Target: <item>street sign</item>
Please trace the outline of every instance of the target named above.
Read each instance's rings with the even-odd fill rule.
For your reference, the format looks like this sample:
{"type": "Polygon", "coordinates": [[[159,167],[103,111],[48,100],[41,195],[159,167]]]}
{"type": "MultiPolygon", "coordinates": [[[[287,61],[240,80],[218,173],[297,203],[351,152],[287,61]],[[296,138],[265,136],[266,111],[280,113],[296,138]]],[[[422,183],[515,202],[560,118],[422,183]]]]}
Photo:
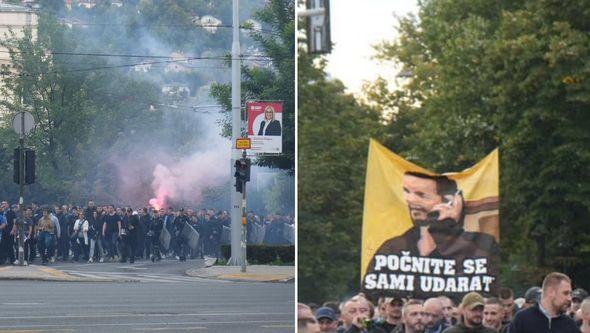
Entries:
{"type": "Polygon", "coordinates": [[[251,139],[249,138],[240,138],[236,139],[236,149],[251,149],[251,139]]]}
{"type": "Polygon", "coordinates": [[[12,126],[16,133],[22,136],[29,134],[32,129],[33,129],[35,125],[33,116],[28,112],[18,112],[14,117],[12,122],[12,126]]]}

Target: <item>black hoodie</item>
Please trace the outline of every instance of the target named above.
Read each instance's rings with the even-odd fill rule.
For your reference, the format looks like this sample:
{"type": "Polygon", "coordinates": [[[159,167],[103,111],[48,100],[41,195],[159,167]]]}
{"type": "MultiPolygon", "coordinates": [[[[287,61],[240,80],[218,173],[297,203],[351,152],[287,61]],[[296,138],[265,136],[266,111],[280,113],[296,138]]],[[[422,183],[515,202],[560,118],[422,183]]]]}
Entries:
{"type": "Polygon", "coordinates": [[[563,314],[556,317],[550,318],[540,309],[538,304],[534,305],[534,306],[518,312],[509,327],[509,333],[548,333],[552,332],[559,333],[581,333],[574,321],[570,317],[563,314]]]}

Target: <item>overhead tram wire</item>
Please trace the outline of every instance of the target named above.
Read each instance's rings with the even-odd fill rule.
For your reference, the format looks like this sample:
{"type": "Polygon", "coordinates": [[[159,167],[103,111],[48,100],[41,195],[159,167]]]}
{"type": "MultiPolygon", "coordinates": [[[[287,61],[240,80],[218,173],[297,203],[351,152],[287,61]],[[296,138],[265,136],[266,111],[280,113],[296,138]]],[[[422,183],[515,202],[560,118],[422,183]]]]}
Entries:
{"type": "MultiPolygon", "coordinates": [[[[180,59],[180,61],[189,60],[227,60],[231,59],[229,54],[225,55],[213,56],[209,57],[195,56],[188,56],[176,57],[168,55],[144,55],[126,54],[104,53],[80,52],[71,52],[53,51],[49,51],[53,55],[61,55],[84,56],[109,57],[138,58],[146,58],[169,59],[180,59]]],[[[237,59],[241,60],[260,59],[269,59],[269,61],[275,60],[271,57],[267,56],[251,54],[243,54],[237,59]]],[[[0,53],[10,53],[10,52],[22,54],[29,54],[32,52],[26,52],[11,50],[0,50],[0,53]]],[[[292,59],[292,57],[286,57],[283,59],[292,59]]]]}
{"type": "MultiPolygon", "coordinates": [[[[71,22],[60,22],[61,25],[84,26],[114,26],[137,27],[175,27],[198,28],[222,28],[231,29],[234,27],[230,25],[212,25],[214,24],[206,25],[184,24],[137,24],[131,23],[127,24],[115,23],[93,23],[71,22]]],[[[245,26],[240,26],[239,29],[242,30],[248,30],[254,32],[264,33],[279,36],[281,35],[281,33],[268,29],[256,29],[245,26]]],[[[38,24],[34,25],[20,24],[0,24],[0,28],[17,28],[38,27],[38,24]]]]}
{"type": "MultiPolygon", "coordinates": [[[[0,76],[27,76],[51,74],[82,72],[92,71],[113,69],[128,68],[147,65],[172,63],[189,61],[196,60],[229,60],[229,56],[225,56],[221,57],[185,57],[178,59],[163,61],[145,62],[130,64],[104,66],[66,70],[57,70],[45,72],[19,73],[14,73],[0,72],[0,76]]],[[[241,56],[239,60],[261,60],[274,61],[266,56],[247,56],[245,57],[241,56]]],[[[169,56],[165,58],[175,58],[169,56]]],[[[103,55],[107,57],[111,55],[103,55]]]]}
{"type": "Polygon", "coordinates": [[[152,101],[148,101],[132,96],[126,95],[122,95],[118,92],[95,92],[95,96],[105,96],[112,97],[118,99],[123,99],[131,101],[135,103],[144,105],[149,106],[159,106],[166,107],[171,109],[187,111],[192,111],[196,113],[204,113],[208,114],[215,113],[224,113],[229,111],[224,110],[222,105],[213,104],[211,105],[187,105],[179,104],[161,103],[152,101]],[[200,109],[217,109],[217,111],[196,111],[200,109]]]}

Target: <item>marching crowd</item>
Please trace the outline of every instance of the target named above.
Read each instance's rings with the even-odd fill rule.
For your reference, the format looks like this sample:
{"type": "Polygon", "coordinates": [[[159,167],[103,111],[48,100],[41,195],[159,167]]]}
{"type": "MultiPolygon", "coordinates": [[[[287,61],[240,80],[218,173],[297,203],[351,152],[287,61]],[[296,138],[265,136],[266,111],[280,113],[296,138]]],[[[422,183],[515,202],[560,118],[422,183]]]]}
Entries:
{"type": "MultiPolygon", "coordinates": [[[[155,209],[151,207],[136,209],[111,205],[97,205],[91,200],[85,208],[71,205],[40,206],[34,203],[24,209],[24,223],[23,230],[25,264],[35,263],[36,258],[40,258],[41,264],[58,261],[89,262],[133,262],[137,259],[149,259],[155,262],[168,255],[182,261],[188,258],[202,258],[206,255],[220,258],[220,246],[232,222],[227,211],[215,211],[211,209],[155,209]],[[186,227],[191,226],[199,235],[197,246],[188,246],[192,235],[196,234],[186,227]],[[161,236],[167,234],[168,238],[161,236]]],[[[18,264],[18,252],[19,234],[16,222],[21,210],[17,204],[10,205],[6,200],[0,204],[0,264],[18,264]]],[[[283,230],[287,224],[292,226],[294,220],[288,216],[269,215],[261,217],[250,212],[247,217],[247,229],[264,229],[261,239],[248,239],[248,243],[282,244],[290,242],[283,237],[283,230]]]]}
{"type": "Polygon", "coordinates": [[[328,302],[319,308],[314,304],[298,304],[298,332],[303,333],[457,333],[465,332],[476,333],[543,333],[547,332],[566,333],[575,332],[590,333],[590,299],[587,292],[580,288],[573,290],[570,278],[565,274],[554,272],[546,276],[541,287],[530,287],[522,298],[515,299],[513,291],[508,288],[501,288],[498,297],[485,298],[476,292],[467,293],[457,305],[445,295],[426,299],[379,298],[375,305],[362,293],[340,303],[328,302]]]}

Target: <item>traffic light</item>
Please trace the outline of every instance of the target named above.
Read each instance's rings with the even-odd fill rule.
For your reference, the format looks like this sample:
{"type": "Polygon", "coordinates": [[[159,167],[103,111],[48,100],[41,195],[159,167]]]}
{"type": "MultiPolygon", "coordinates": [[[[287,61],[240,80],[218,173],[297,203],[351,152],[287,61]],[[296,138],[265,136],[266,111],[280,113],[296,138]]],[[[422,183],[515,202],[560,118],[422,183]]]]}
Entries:
{"type": "MultiPolygon", "coordinates": [[[[35,151],[26,147],[24,150],[25,156],[24,162],[25,164],[25,178],[24,185],[29,185],[35,183],[35,151]]],[[[14,169],[13,176],[13,180],[16,184],[20,184],[20,161],[21,153],[20,148],[14,148],[14,164],[13,162],[14,169]]]]}
{"type": "Polygon", "coordinates": [[[243,183],[250,181],[250,169],[251,163],[249,159],[243,158],[239,160],[236,160],[235,165],[235,170],[234,177],[236,178],[236,182],[235,187],[238,192],[243,193],[243,183]]]}

